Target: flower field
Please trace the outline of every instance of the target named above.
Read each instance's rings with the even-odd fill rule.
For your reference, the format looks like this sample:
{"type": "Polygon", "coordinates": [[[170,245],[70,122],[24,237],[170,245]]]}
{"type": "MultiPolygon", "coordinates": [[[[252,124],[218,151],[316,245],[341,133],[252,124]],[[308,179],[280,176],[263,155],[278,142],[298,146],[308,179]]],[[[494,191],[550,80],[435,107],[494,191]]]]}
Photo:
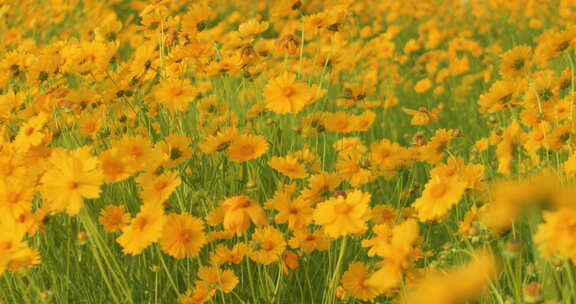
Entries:
{"type": "Polygon", "coordinates": [[[396,303],[400,304],[513,303],[576,303],[576,0],[285,0],[263,1],[192,0],[0,0],[0,303],[266,303],[396,303]]]}

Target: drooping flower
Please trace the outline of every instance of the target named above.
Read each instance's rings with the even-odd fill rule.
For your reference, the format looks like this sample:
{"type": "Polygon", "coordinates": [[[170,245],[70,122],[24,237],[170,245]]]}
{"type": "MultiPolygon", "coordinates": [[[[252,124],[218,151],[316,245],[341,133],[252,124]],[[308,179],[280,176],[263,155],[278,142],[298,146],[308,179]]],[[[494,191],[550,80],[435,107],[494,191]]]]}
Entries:
{"type": "Polygon", "coordinates": [[[220,207],[215,209],[208,215],[207,220],[210,225],[216,225],[222,223],[225,230],[241,235],[249,228],[251,222],[259,226],[267,223],[265,212],[258,203],[249,197],[245,196],[233,196],[222,201],[220,207]]]}

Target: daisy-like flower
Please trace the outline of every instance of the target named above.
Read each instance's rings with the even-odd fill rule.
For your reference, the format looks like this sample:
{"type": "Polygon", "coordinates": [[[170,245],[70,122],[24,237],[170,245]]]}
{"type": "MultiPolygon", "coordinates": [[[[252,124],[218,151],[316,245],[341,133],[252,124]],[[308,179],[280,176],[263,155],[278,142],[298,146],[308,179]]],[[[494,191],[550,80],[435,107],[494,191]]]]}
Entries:
{"type": "Polygon", "coordinates": [[[291,201],[290,205],[284,206],[280,206],[276,209],[280,212],[275,216],[275,223],[280,224],[287,223],[289,229],[293,230],[307,223],[311,222],[313,209],[310,206],[310,201],[299,198],[291,201]]]}
{"type": "Polygon", "coordinates": [[[466,265],[449,271],[442,274],[433,272],[428,274],[399,301],[400,304],[424,303],[437,304],[448,304],[465,303],[473,300],[477,298],[485,291],[489,283],[497,275],[496,264],[496,260],[492,254],[485,252],[479,252],[474,256],[473,260],[466,265]]]}
{"type": "Polygon", "coordinates": [[[213,17],[214,13],[212,9],[205,3],[198,3],[191,5],[187,13],[183,15],[182,20],[182,31],[187,34],[193,37],[197,35],[206,28],[206,23],[209,19],[213,17]]]}
{"type": "Polygon", "coordinates": [[[139,135],[134,136],[126,135],[115,145],[119,154],[124,156],[129,166],[133,171],[137,171],[142,169],[143,165],[147,163],[152,157],[152,146],[149,140],[143,136],[139,135]]]}
{"type": "Polygon", "coordinates": [[[207,242],[204,232],[204,224],[203,220],[192,216],[186,213],[180,214],[172,214],[167,217],[167,222],[165,225],[160,243],[162,251],[178,259],[198,256],[201,249],[207,242]]]}
{"type": "Polygon", "coordinates": [[[2,179],[4,180],[0,180],[0,213],[9,214],[15,217],[15,218],[23,214],[31,212],[32,208],[35,190],[32,183],[26,179],[20,180],[2,179]]]}
{"type": "Polygon", "coordinates": [[[189,80],[167,79],[154,88],[153,94],[156,102],[163,105],[173,111],[186,111],[189,103],[197,96],[197,90],[192,85],[189,80]]]}
{"type": "Polygon", "coordinates": [[[492,113],[503,110],[508,109],[508,107],[514,107],[519,105],[517,98],[518,94],[524,86],[524,83],[515,79],[507,79],[503,80],[499,80],[493,83],[488,92],[481,94],[478,103],[480,113],[492,113]]]}
{"type": "Polygon", "coordinates": [[[423,160],[428,162],[432,164],[435,164],[439,162],[445,154],[445,150],[449,145],[452,139],[456,134],[454,130],[438,129],[435,134],[426,145],[421,147],[421,156],[423,160]]]}
{"type": "Polygon", "coordinates": [[[237,196],[226,199],[222,204],[225,211],[223,222],[224,229],[235,231],[239,234],[247,229],[250,221],[257,225],[261,225],[265,223],[266,219],[264,211],[258,203],[250,198],[245,196],[237,196]]]}
{"type": "Polygon", "coordinates": [[[368,270],[366,264],[362,262],[356,262],[351,264],[350,263],[348,270],[344,274],[341,281],[344,288],[354,297],[363,301],[371,301],[383,292],[382,288],[378,285],[369,280],[373,273],[368,270]]]}
{"type": "Polygon", "coordinates": [[[412,116],[411,121],[411,125],[416,125],[418,126],[427,125],[438,121],[438,109],[429,110],[425,107],[421,107],[417,110],[413,110],[408,108],[403,107],[402,109],[404,113],[412,116]]]}
{"type": "Polygon", "coordinates": [[[157,144],[156,148],[163,154],[165,159],[164,166],[168,168],[172,168],[176,166],[180,163],[190,158],[192,154],[192,150],[189,146],[190,142],[189,138],[183,134],[172,134],[163,139],[163,141],[157,144]]]}
{"type": "Polygon", "coordinates": [[[140,212],[133,218],[129,226],[124,227],[122,230],[122,234],[117,238],[117,242],[122,246],[124,254],[136,255],[141,254],[144,249],[160,239],[166,221],[166,217],[163,212],[163,208],[160,204],[148,203],[141,206],[140,212]]]}
{"type": "Polygon", "coordinates": [[[419,219],[422,221],[432,221],[437,220],[446,215],[454,205],[458,203],[462,197],[466,188],[467,183],[458,179],[446,180],[438,178],[432,178],[426,185],[421,197],[414,202],[413,207],[417,210],[419,219]]]}
{"type": "Polygon", "coordinates": [[[267,30],[269,26],[269,23],[265,21],[259,21],[256,19],[251,19],[239,25],[238,31],[241,37],[246,37],[259,34],[267,30]]]}
{"type": "Polygon", "coordinates": [[[291,248],[295,249],[300,248],[304,250],[309,253],[315,250],[324,251],[328,249],[330,245],[330,238],[321,230],[317,230],[312,232],[306,228],[302,228],[296,230],[293,237],[288,242],[291,248]]]}
{"type": "Polygon", "coordinates": [[[274,156],[269,162],[268,164],[277,171],[288,177],[292,179],[296,179],[305,178],[307,174],[305,165],[301,163],[298,159],[289,155],[285,157],[278,157],[274,156]]]}
{"type": "Polygon", "coordinates": [[[248,256],[255,261],[262,264],[270,264],[279,260],[286,247],[286,242],[281,232],[272,226],[268,226],[264,228],[257,228],[252,235],[252,239],[249,245],[249,249],[248,256]]]}
{"type": "Polygon", "coordinates": [[[8,214],[0,214],[0,275],[2,275],[7,268],[12,268],[12,264],[26,261],[32,256],[34,255],[34,251],[23,241],[26,231],[25,227],[14,220],[12,216],[8,214]]]}
{"type": "Polygon", "coordinates": [[[100,187],[103,182],[103,175],[99,168],[99,163],[97,158],[90,155],[89,148],[85,147],[69,152],[63,149],[59,149],[54,151],[49,160],[52,166],[42,177],[41,182],[41,191],[48,204],[53,212],[66,212],[73,215],[79,212],[83,204],[83,199],[97,199],[100,195],[100,187]]]}
{"type": "Polygon", "coordinates": [[[534,235],[534,240],[544,257],[549,258],[559,255],[561,257],[576,262],[576,239],[574,236],[574,232],[576,232],[576,210],[571,208],[563,208],[558,210],[544,213],[544,223],[540,224],[538,228],[538,232],[534,235]]]}
{"type": "Polygon", "coordinates": [[[268,143],[265,137],[257,135],[244,134],[237,137],[230,145],[227,152],[228,158],[232,161],[237,162],[241,162],[246,161],[257,158],[263,155],[268,149],[268,143]]]}
{"type": "Polygon", "coordinates": [[[102,209],[100,213],[99,221],[107,232],[116,232],[121,230],[129,223],[131,219],[130,214],[126,213],[125,206],[109,205],[102,209]]]}
{"type": "Polygon", "coordinates": [[[502,60],[501,67],[501,73],[504,78],[514,78],[519,77],[523,75],[529,70],[530,66],[530,58],[532,54],[532,47],[525,45],[519,45],[501,55],[502,60]]]}
{"type": "Polygon", "coordinates": [[[276,78],[270,80],[264,89],[264,96],[266,103],[266,108],[271,111],[278,114],[298,113],[305,107],[313,95],[311,89],[305,84],[296,80],[296,75],[286,72],[276,78]]]}
{"type": "Polygon", "coordinates": [[[32,147],[37,146],[42,143],[43,139],[45,138],[46,134],[42,132],[42,128],[46,123],[48,119],[48,115],[42,112],[36,116],[29,119],[26,123],[22,125],[14,141],[14,144],[18,150],[23,151],[27,151],[32,147]]]}
{"type": "Polygon", "coordinates": [[[325,234],[333,238],[337,238],[354,234],[358,234],[363,232],[367,229],[366,222],[370,216],[371,211],[369,205],[371,197],[370,193],[365,193],[360,190],[355,190],[345,195],[339,195],[335,197],[318,204],[313,214],[313,218],[317,225],[323,226],[325,234]]]}
{"type": "Polygon", "coordinates": [[[236,287],[239,282],[237,277],[232,270],[225,270],[221,269],[215,266],[208,267],[204,266],[199,269],[198,273],[199,281],[196,281],[196,285],[201,288],[214,289],[219,289],[225,293],[229,293],[236,287]]]}
{"type": "Polygon", "coordinates": [[[129,164],[128,160],[125,155],[120,154],[116,148],[112,148],[107,150],[99,155],[100,161],[100,166],[102,171],[104,175],[104,181],[108,183],[121,181],[127,179],[134,173],[133,168],[129,164]]]}
{"type": "Polygon", "coordinates": [[[383,256],[387,252],[388,246],[393,234],[393,230],[391,224],[381,224],[373,227],[373,233],[375,234],[374,238],[362,240],[362,247],[366,247],[370,248],[368,252],[368,256],[375,256],[373,255],[383,256]]]}
{"type": "Polygon", "coordinates": [[[142,190],[140,196],[145,203],[148,202],[158,204],[164,203],[181,183],[181,181],[177,171],[168,171],[157,176],[153,174],[145,174],[138,177],[137,182],[142,186],[142,190]]]}
{"type": "Polygon", "coordinates": [[[231,249],[222,244],[218,245],[210,257],[210,263],[218,266],[224,264],[238,264],[244,259],[247,249],[246,244],[241,242],[234,245],[231,249]]]}
{"type": "Polygon", "coordinates": [[[223,151],[227,149],[230,145],[239,135],[238,130],[234,128],[222,130],[217,133],[218,134],[213,135],[209,135],[205,136],[203,142],[199,144],[199,148],[206,154],[212,153],[216,151],[223,151]]]}
{"type": "Polygon", "coordinates": [[[433,85],[431,80],[428,77],[417,82],[414,88],[414,91],[418,93],[423,93],[430,89],[432,86],[433,85]]]}
{"type": "Polygon", "coordinates": [[[213,289],[206,287],[201,287],[199,286],[193,290],[189,289],[183,294],[178,298],[179,304],[191,304],[204,303],[210,300],[215,295],[216,291],[213,289]]]}

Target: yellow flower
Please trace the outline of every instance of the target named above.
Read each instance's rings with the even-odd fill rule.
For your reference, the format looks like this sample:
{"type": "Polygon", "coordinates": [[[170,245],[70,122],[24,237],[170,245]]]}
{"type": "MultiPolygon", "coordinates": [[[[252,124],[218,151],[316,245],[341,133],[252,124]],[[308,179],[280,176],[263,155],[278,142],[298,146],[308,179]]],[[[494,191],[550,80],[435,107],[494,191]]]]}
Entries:
{"type": "Polygon", "coordinates": [[[544,222],[538,226],[538,231],[534,236],[534,240],[544,257],[551,258],[557,255],[563,258],[573,260],[571,261],[576,262],[576,238],[574,232],[576,232],[576,210],[571,208],[563,208],[558,210],[550,212],[546,212],[543,214],[544,222]]]}
{"type": "Polygon", "coordinates": [[[268,143],[265,137],[257,135],[252,135],[244,134],[237,137],[233,140],[228,149],[227,155],[230,160],[236,162],[241,162],[246,161],[257,158],[263,155],[268,149],[268,143]]]}
{"type": "Polygon", "coordinates": [[[131,167],[128,160],[125,155],[119,153],[116,148],[112,148],[105,151],[99,155],[100,161],[100,167],[104,176],[104,181],[108,183],[121,181],[127,179],[134,173],[133,168],[135,167],[131,167]]]}
{"type": "Polygon", "coordinates": [[[267,223],[265,212],[259,204],[248,196],[234,196],[226,199],[221,203],[221,207],[215,210],[220,210],[222,215],[218,222],[222,222],[224,229],[235,233],[238,235],[242,235],[249,227],[251,222],[259,226],[267,223]]]}
{"type": "Polygon", "coordinates": [[[421,156],[423,161],[426,161],[432,164],[436,164],[441,160],[445,153],[445,150],[449,145],[453,137],[455,137],[456,132],[452,130],[442,129],[438,129],[435,134],[426,145],[421,147],[421,156]]]}
{"type": "Polygon", "coordinates": [[[191,304],[204,303],[210,300],[216,294],[216,290],[209,288],[205,286],[199,286],[193,290],[189,289],[183,294],[178,298],[179,304],[191,304]]]}
{"type": "Polygon", "coordinates": [[[421,303],[440,304],[453,304],[464,303],[478,298],[487,287],[491,279],[495,278],[496,272],[496,260],[492,254],[484,252],[479,252],[468,265],[452,270],[444,274],[434,273],[429,274],[415,286],[411,288],[409,293],[401,299],[400,303],[405,304],[421,303]]]}
{"type": "Polygon", "coordinates": [[[227,149],[230,145],[239,135],[238,130],[234,128],[225,129],[220,131],[214,135],[209,135],[205,136],[203,142],[199,144],[199,147],[204,154],[209,154],[215,151],[223,151],[227,149]]]}
{"type": "Polygon", "coordinates": [[[229,249],[229,248],[222,244],[218,245],[210,257],[210,263],[214,265],[219,266],[223,264],[239,264],[243,260],[247,250],[247,247],[245,243],[240,242],[240,243],[235,244],[233,248],[229,249]]]}
{"type": "MultiPolygon", "coordinates": [[[[15,263],[19,264],[28,260],[36,253],[23,241],[26,231],[25,227],[14,220],[12,216],[8,214],[0,214],[0,277],[8,267],[12,269],[15,263]]],[[[19,266],[14,268],[20,268],[19,266]]]]}
{"type": "Polygon", "coordinates": [[[344,274],[341,280],[341,282],[344,288],[351,293],[351,295],[360,300],[365,301],[373,301],[376,296],[380,295],[383,291],[379,285],[373,283],[370,279],[373,273],[368,270],[366,266],[363,262],[357,262],[350,264],[348,270],[344,274]]]}
{"type": "Polygon", "coordinates": [[[448,214],[448,213],[452,207],[459,202],[466,188],[466,182],[461,181],[458,179],[448,180],[437,178],[432,178],[425,186],[422,196],[413,203],[413,207],[417,210],[419,219],[422,221],[431,221],[438,220],[448,214]]]}
{"type": "Polygon", "coordinates": [[[161,142],[156,145],[156,148],[163,154],[165,161],[163,165],[168,168],[172,168],[176,166],[180,163],[185,161],[190,158],[192,154],[192,150],[189,146],[190,142],[189,138],[183,134],[171,134],[164,138],[161,142]]]}
{"type": "Polygon", "coordinates": [[[239,25],[238,31],[241,37],[247,37],[252,35],[256,35],[263,32],[267,30],[269,26],[269,22],[263,21],[260,22],[256,19],[251,19],[239,25]]]}
{"type": "Polygon", "coordinates": [[[530,58],[532,54],[532,47],[525,45],[519,45],[501,55],[502,60],[501,67],[501,73],[504,78],[513,78],[522,76],[529,70],[530,66],[530,58]]]}
{"type": "Polygon", "coordinates": [[[25,123],[21,126],[19,131],[14,141],[14,144],[19,151],[26,152],[32,147],[40,145],[46,136],[46,133],[42,132],[42,129],[47,122],[48,118],[47,114],[43,112],[31,118],[25,123]]]}
{"type": "Polygon", "coordinates": [[[201,288],[212,289],[219,289],[225,293],[231,292],[236,286],[240,282],[232,270],[223,270],[217,267],[212,266],[208,267],[203,266],[199,269],[198,273],[199,281],[196,281],[196,285],[201,288]]]}
{"type": "Polygon", "coordinates": [[[99,221],[107,232],[116,232],[121,230],[129,223],[131,219],[130,214],[125,212],[125,206],[109,205],[102,209],[100,213],[99,221]]]}
{"type": "Polygon", "coordinates": [[[207,242],[204,232],[204,220],[192,216],[186,213],[180,214],[172,214],[167,217],[160,242],[161,250],[175,258],[180,259],[187,257],[197,257],[201,249],[207,242]]]}
{"type": "Polygon", "coordinates": [[[423,125],[427,125],[438,121],[438,110],[434,109],[430,111],[426,107],[421,107],[417,110],[414,110],[403,107],[402,109],[404,113],[412,116],[411,125],[417,125],[419,126],[423,125]]]}
{"type": "Polygon", "coordinates": [[[189,80],[167,79],[154,88],[153,92],[154,100],[155,102],[164,106],[173,111],[186,111],[188,108],[188,104],[197,96],[197,90],[192,85],[189,80]]]}
{"type": "Polygon", "coordinates": [[[391,224],[387,223],[374,226],[372,230],[376,237],[369,239],[362,240],[361,246],[370,248],[368,252],[368,256],[372,256],[376,255],[380,256],[384,256],[388,249],[389,243],[393,235],[393,229],[391,224]]]}
{"type": "Polygon", "coordinates": [[[270,80],[264,89],[264,97],[266,104],[266,108],[271,111],[278,114],[298,113],[304,108],[312,97],[312,90],[305,84],[296,80],[296,75],[286,72],[276,78],[270,80]]]}
{"type": "Polygon", "coordinates": [[[32,183],[32,182],[26,179],[20,180],[4,179],[0,181],[0,213],[9,214],[15,217],[15,218],[24,214],[32,211],[35,188],[32,183]]]}
{"type": "Polygon", "coordinates": [[[415,92],[420,93],[422,93],[428,90],[432,87],[432,83],[430,79],[426,78],[417,82],[417,83],[414,88],[415,92]]]}
{"type": "Polygon", "coordinates": [[[100,195],[100,187],[103,181],[103,175],[99,168],[98,159],[90,155],[89,148],[85,147],[69,152],[62,149],[58,149],[53,152],[49,160],[52,166],[43,176],[41,180],[42,186],[42,193],[53,212],[61,212],[65,211],[69,214],[77,214],[80,210],[83,204],[83,199],[97,199],[100,195]]]}
{"type": "Polygon", "coordinates": [[[142,186],[142,190],[140,196],[144,203],[152,203],[160,205],[167,201],[170,196],[181,183],[181,181],[177,171],[167,171],[157,176],[153,174],[144,174],[138,177],[137,182],[142,186]]]}
{"type": "Polygon", "coordinates": [[[289,155],[285,157],[275,157],[277,156],[272,157],[268,164],[273,168],[279,172],[292,179],[296,179],[305,178],[307,175],[306,168],[304,164],[300,163],[298,159],[289,155]]]}
{"type": "Polygon", "coordinates": [[[138,255],[146,248],[160,239],[166,221],[166,217],[163,213],[163,208],[161,205],[153,203],[149,203],[141,206],[140,211],[132,220],[129,226],[127,226],[122,229],[122,234],[115,240],[122,246],[124,254],[138,255]]]}
{"type": "Polygon", "coordinates": [[[281,256],[284,251],[286,246],[286,242],[281,232],[272,226],[268,226],[264,228],[257,228],[252,235],[252,239],[249,245],[249,249],[248,256],[256,262],[263,264],[270,264],[280,260],[281,256]]]}
{"type": "Polygon", "coordinates": [[[354,234],[359,234],[363,232],[367,229],[366,222],[370,216],[370,209],[369,204],[371,197],[370,193],[365,193],[360,190],[355,190],[345,195],[339,195],[335,197],[318,204],[313,214],[313,218],[317,225],[323,226],[325,234],[333,238],[337,238],[354,234]]]}

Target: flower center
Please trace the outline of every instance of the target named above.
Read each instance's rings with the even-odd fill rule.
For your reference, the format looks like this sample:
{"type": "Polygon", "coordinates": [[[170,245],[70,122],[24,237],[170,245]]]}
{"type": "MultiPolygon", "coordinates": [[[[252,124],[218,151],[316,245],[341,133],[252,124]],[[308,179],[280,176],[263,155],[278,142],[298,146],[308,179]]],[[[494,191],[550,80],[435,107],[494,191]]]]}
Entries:
{"type": "Polygon", "coordinates": [[[430,194],[432,197],[433,198],[438,199],[436,198],[441,198],[447,192],[448,188],[445,184],[437,184],[433,186],[432,187],[430,190],[430,194]]]}
{"type": "Polygon", "coordinates": [[[143,231],[147,224],[147,222],[146,218],[142,217],[138,217],[140,218],[135,219],[134,225],[134,229],[138,231],[143,231]]]}
{"type": "Polygon", "coordinates": [[[274,245],[273,242],[269,241],[264,241],[262,247],[263,250],[266,251],[272,251],[270,250],[274,249],[274,245]]]}
{"type": "Polygon", "coordinates": [[[343,203],[337,204],[335,207],[335,212],[342,215],[350,213],[353,207],[345,202],[343,203]]]}
{"type": "Polygon", "coordinates": [[[282,95],[286,97],[287,98],[289,98],[295,94],[295,90],[291,87],[284,87],[282,90],[282,95]]]}

